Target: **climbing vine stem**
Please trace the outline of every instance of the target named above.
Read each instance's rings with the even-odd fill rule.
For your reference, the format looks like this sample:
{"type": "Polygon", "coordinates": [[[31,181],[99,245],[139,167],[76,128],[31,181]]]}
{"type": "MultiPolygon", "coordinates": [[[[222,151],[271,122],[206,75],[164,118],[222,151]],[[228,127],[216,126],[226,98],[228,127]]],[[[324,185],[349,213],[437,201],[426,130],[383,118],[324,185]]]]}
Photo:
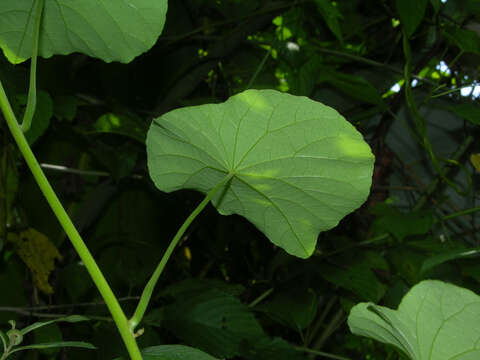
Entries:
{"type": "Polygon", "coordinates": [[[65,232],[69,238],[102,296],[116,324],[132,360],[141,360],[142,358],[136,341],[128,326],[128,321],[118,301],[90,252],[58,198],[42,170],[29,145],[17,120],[9,102],[2,83],[0,82],[0,106],[11,133],[35,179],[39,187],[65,232]]]}

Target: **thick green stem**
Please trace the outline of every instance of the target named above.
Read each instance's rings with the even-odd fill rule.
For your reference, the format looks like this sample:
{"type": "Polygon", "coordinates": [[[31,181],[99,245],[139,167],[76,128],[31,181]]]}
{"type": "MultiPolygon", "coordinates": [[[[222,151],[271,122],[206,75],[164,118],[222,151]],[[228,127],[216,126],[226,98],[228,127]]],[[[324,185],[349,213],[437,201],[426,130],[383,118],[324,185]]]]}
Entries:
{"type": "Polygon", "coordinates": [[[132,360],[142,360],[141,354],[133,334],[129,331],[128,321],[115,296],[88,249],[59,200],[43,172],[30,147],[19,125],[11,107],[2,84],[0,81],[0,106],[6,120],[11,133],[17,144],[24,158],[43,194],[83,262],[109,309],[129,353],[132,360]]]}
{"type": "Polygon", "coordinates": [[[208,204],[215,194],[227,184],[231,180],[234,175],[233,173],[229,173],[225,178],[210,191],[199,205],[192,212],[179,229],[173,239],[170,243],[159,263],[144,289],[136,309],[133,315],[129,321],[130,326],[130,330],[133,334],[135,328],[139,324],[143,317],[152,295],[155,286],[161,274],[173,251],[187,229],[193,221],[208,204]]]}

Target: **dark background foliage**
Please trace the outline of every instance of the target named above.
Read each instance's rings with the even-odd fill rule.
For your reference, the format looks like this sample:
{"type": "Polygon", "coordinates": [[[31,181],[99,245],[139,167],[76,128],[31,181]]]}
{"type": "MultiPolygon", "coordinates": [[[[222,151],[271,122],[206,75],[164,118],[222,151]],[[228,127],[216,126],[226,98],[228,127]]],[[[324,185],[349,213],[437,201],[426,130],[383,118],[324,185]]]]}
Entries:
{"type": "MultiPolygon", "coordinates": [[[[473,212],[457,217],[459,211],[478,207],[478,172],[469,158],[480,152],[479,136],[480,110],[475,94],[480,58],[480,6],[478,0],[418,1],[366,0],[181,0],[170,1],[166,27],[155,47],[129,64],[107,63],[78,54],[39,60],[39,103],[34,122],[36,129],[30,140],[48,176],[128,314],[134,309],[135,301],[176,230],[201,199],[201,195],[187,190],[167,195],[156,190],[148,177],[144,140],[151,119],[177,107],[222,101],[247,88],[272,88],[308,97],[334,107],[361,131],[377,156],[371,195],[363,207],[343,220],[336,229],[320,234],[316,253],[308,260],[295,259],[274,246],[253,226],[238,216],[222,217],[210,206],[190,228],[164,272],[144,323],[145,332],[139,339],[141,347],[178,342],[194,346],[220,358],[249,359],[289,359],[320,358],[315,350],[355,359],[398,359],[402,356],[392,349],[349,334],[345,321],[349,310],[356,302],[370,301],[394,308],[411,286],[426,278],[442,279],[480,292],[478,216],[473,212]],[[410,36],[411,58],[402,43],[402,24],[410,36]],[[403,72],[407,61],[411,63],[411,78],[403,72]],[[413,96],[405,96],[404,87],[410,82],[413,96]]],[[[85,314],[93,319],[87,323],[49,326],[34,334],[30,341],[83,339],[98,346],[100,350],[69,350],[24,353],[23,359],[83,359],[87,356],[105,360],[123,354],[123,346],[95,287],[48,207],[14,145],[4,121],[0,121],[0,323],[15,318],[20,325],[62,314],[85,314]],[[46,236],[27,256],[21,256],[22,247],[10,234],[23,234],[31,228],[46,236]],[[61,257],[49,275],[50,290],[29,270],[43,271],[57,248],[61,257]]],[[[27,90],[28,64],[12,67],[3,57],[0,61],[0,76],[19,114],[23,110],[27,90]]]]}

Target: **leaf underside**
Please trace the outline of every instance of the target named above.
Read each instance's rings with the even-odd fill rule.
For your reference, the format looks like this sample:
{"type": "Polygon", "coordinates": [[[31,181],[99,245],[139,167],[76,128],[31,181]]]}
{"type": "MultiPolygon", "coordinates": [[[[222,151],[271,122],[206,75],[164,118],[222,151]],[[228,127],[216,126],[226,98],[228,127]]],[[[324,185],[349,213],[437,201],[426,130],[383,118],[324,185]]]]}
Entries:
{"type": "Polygon", "coordinates": [[[304,97],[299,97],[272,90],[248,90],[232,97],[224,103],[187,107],[172,111],[153,121],[147,136],[148,165],[151,178],[160,190],[167,192],[188,188],[206,193],[213,188],[229,174],[233,174],[233,178],[211,201],[222,215],[238,214],[248,219],[274,243],[293,255],[304,258],[313,254],[318,233],[336,226],[340,219],[357,208],[366,200],[371,184],[374,158],[368,145],[357,130],[332,108],[304,97]]]}
{"type": "Polygon", "coordinates": [[[360,303],[353,307],[348,319],[350,330],[355,334],[372,338],[379,341],[396,346],[413,360],[472,360],[480,358],[480,297],[469,290],[436,280],[426,280],[413,287],[403,299],[397,311],[370,303],[360,303]]]}
{"type": "MultiPolygon", "coordinates": [[[[63,55],[78,52],[109,62],[118,61],[126,63],[152,47],[161,33],[164,25],[167,9],[167,0],[84,0],[80,1],[62,0],[45,0],[40,32],[39,55],[46,58],[56,55],[63,55]]],[[[0,7],[0,45],[5,55],[12,64],[20,63],[31,57],[32,52],[36,1],[30,0],[1,0],[0,7]]]]}

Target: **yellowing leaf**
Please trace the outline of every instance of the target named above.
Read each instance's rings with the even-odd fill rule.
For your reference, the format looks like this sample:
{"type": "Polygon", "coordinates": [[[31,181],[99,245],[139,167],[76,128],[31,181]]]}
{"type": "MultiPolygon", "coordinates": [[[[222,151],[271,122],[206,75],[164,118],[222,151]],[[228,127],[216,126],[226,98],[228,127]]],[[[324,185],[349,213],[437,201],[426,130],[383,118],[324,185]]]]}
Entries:
{"type": "Polygon", "coordinates": [[[46,236],[32,228],[30,228],[18,234],[12,233],[8,233],[8,240],[15,244],[16,252],[25,263],[32,273],[34,283],[37,288],[46,294],[52,294],[53,290],[48,281],[49,276],[55,267],[55,259],[61,260],[62,257],[55,246],[50,241],[46,236]]]}
{"type": "Polygon", "coordinates": [[[479,172],[480,172],[480,153],[475,153],[477,154],[473,154],[470,156],[470,160],[475,169],[479,172]]]}

